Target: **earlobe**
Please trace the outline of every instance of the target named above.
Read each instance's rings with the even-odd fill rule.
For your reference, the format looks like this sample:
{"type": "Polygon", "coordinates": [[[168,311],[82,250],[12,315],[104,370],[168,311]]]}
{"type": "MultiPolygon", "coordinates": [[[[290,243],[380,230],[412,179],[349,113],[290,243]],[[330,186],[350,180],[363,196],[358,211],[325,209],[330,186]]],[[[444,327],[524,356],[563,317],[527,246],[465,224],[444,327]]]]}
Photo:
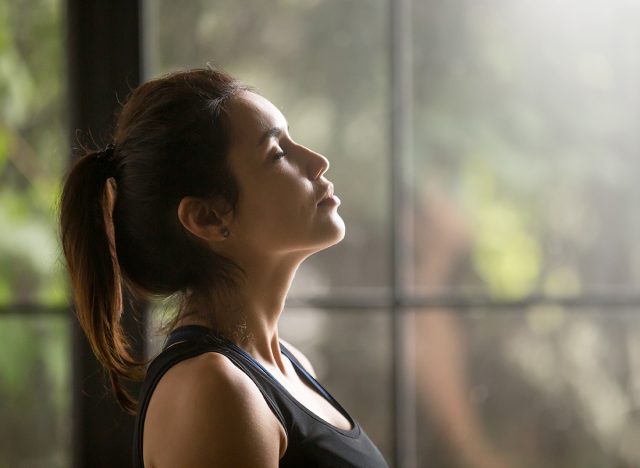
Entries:
{"type": "Polygon", "coordinates": [[[212,202],[194,197],[187,197],[183,198],[180,202],[177,210],[178,217],[183,226],[190,232],[201,239],[208,241],[221,241],[226,239],[229,235],[229,231],[226,227],[221,215],[217,211],[214,207],[212,202]]]}

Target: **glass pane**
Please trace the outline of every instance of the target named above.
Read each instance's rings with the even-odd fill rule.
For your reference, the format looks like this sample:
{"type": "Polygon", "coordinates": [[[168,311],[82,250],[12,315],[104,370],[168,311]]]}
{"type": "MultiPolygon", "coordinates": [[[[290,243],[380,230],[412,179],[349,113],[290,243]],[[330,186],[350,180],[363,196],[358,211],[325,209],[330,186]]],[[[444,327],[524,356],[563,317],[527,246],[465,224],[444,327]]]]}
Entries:
{"type": "Polygon", "coordinates": [[[634,52],[640,45],[640,4],[626,0],[562,1],[545,0],[533,2],[455,0],[446,2],[415,1],[413,7],[413,69],[414,89],[412,193],[415,198],[415,245],[409,257],[417,259],[409,270],[412,285],[422,291],[488,292],[492,297],[512,299],[535,293],[567,295],[636,289],[640,279],[640,243],[640,213],[636,207],[640,194],[640,132],[640,55],[634,52]]]}
{"type": "Polygon", "coordinates": [[[332,163],[326,177],[333,181],[342,204],[339,210],[347,225],[347,235],[342,244],[314,256],[304,263],[293,286],[292,294],[316,294],[348,288],[378,288],[386,286],[388,189],[387,152],[388,102],[386,11],[386,2],[292,2],[253,0],[240,2],[191,0],[181,2],[160,0],[146,3],[148,77],[179,68],[201,66],[212,61],[258,89],[281,110],[289,122],[293,139],[327,156],[332,163]]]}
{"type": "Polygon", "coordinates": [[[594,466],[606,468],[640,466],[640,451],[637,440],[640,424],[637,412],[640,383],[640,322],[637,310],[566,309],[558,306],[539,306],[521,310],[477,310],[462,312],[440,309],[421,310],[411,316],[407,328],[407,351],[415,379],[410,387],[415,389],[416,467],[529,468],[546,466],[564,468],[594,466]]]}
{"type": "Polygon", "coordinates": [[[26,0],[18,2],[4,2],[0,11],[0,125],[0,234],[0,303],[31,301],[47,304],[64,304],[66,279],[61,270],[54,205],[59,191],[59,183],[68,160],[68,147],[66,117],[62,96],[65,82],[62,21],[63,1],[26,0]]]}
{"type": "Polygon", "coordinates": [[[71,370],[70,329],[67,317],[42,310],[27,314],[10,311],[7,315],[0,315],[0,341],[2,348],[0,355],[0,439],[0,467],[22,468],[63,468],[71,465],[71,390],[70,386],[71,370]]]}

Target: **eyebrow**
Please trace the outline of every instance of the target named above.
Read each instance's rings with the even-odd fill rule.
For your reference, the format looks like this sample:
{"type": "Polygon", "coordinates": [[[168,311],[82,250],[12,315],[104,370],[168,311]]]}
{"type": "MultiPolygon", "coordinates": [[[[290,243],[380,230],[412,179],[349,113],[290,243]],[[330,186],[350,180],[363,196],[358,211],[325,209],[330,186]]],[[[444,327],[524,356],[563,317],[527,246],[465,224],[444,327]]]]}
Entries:
{"type": "MultiPolygon", "coordinates": [[[[281,136],[283,129],[279,127],[271,127],[263,133],[257,143],[256,147],[260,147],[268,138],[281,136]]],[[[287,130],[290,131],[290,128],[288,124],[287,126],[287,130]]]]}

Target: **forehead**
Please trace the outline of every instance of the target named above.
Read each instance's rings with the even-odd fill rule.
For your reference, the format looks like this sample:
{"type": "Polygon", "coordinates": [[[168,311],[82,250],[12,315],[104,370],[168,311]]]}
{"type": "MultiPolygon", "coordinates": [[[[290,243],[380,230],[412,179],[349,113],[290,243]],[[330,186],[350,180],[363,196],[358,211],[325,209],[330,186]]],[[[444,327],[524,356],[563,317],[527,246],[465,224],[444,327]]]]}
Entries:
{"type": "Polygon", "coordinates": [[[257,94],[247,91],[243,91],[236,96],[230,101],[229,110],[229,117],[231,122],[233,138],[236,143],[242,143],[251,142],[255,145],[261,134],[268,129],[275,126],[285,128],[286,124],[285,118],[279,110],[267,99],[257,94]]]}

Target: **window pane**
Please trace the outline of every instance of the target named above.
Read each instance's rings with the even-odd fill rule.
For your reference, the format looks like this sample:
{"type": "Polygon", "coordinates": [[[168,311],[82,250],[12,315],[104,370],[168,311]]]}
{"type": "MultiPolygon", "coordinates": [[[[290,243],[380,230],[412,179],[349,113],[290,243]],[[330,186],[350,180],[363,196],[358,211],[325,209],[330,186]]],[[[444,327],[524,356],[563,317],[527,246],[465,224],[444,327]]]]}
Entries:
{"type": "Polygon", "coordinates": [[[63,69],[65,63],[63,54],[62,3],[58,0],[48,1],[26,0],[18,2],[4,2],[0,12],[0,149],[0,259],[0,303],[31,301],[49,304],[62,304],[65,298],[65,277],[61,272],[54,210],[61,178],[68,161],[68,145],[65,112],[62,99],[65,75],[63,69]]]}
{"type": "Polygon", "coordinates": [[[0,449],[0,466],[20,468],[61,468],[71,466],[71,397],[70,380],[71,366],[69,321],[65,316],[54,315],[43,310],[24,315],[17,312],[0,316],[0,341],[2,348],[0,355],[0,449]]]}
{"type": "Polygon", "coordinates": [[[636,206],[639,198],[640,129],[640,55],[634,53],[640,45],[640,4],[626,0],[562,1],[547,0],[532,2],[455,0],[446,2],[415,1],[413,7],[413,77],[415,85],[413,127],[414,158],[412,162],[414,193],[417,201],[414,258],[419,259],[409,274],[418,289],[452,288],[457,292],[486,291],[496,298],[517,298],[532,293],[565,294],[612,292],[638,287],[640,216],[636,206]]]}
{"type": "Polygon", "coordinates": [[[415,408],[416,455],[418,467],[532,467],[572,468],[585,466],[614,467],[640,466],[640,454],[637,441],[640,422],[637,416],[640,358],[640,323],[637,310],[566,309],[558,306],[540,306],[522,310],[477,310],[462,312],[447,310],[423,310],[411,315],[407,325],[407,354],[414,370],[415,408]]]}
{"type": "Polygon", "coordinates": [[[337,1],[285,2],[258,0],[240,2],[191,0],[182,2],[160,0],[147,3],[146,23],[149,29],[147,75],[151,76],[184,67],[204,66],[210,60],[257,88],[282,111],[289,122],[293,139],[327,156],[332,163],[326,177],[335,183],[336,193],[343,201],[339,211],[347,224],[347,236],[340,245],[312,257],[302,265],[291,294],[318,294],[343,288],[377,288],[386,286],[388,189],[387,154],[388,102],[386,12],[386,2],[345,2],[337,1]]]}

